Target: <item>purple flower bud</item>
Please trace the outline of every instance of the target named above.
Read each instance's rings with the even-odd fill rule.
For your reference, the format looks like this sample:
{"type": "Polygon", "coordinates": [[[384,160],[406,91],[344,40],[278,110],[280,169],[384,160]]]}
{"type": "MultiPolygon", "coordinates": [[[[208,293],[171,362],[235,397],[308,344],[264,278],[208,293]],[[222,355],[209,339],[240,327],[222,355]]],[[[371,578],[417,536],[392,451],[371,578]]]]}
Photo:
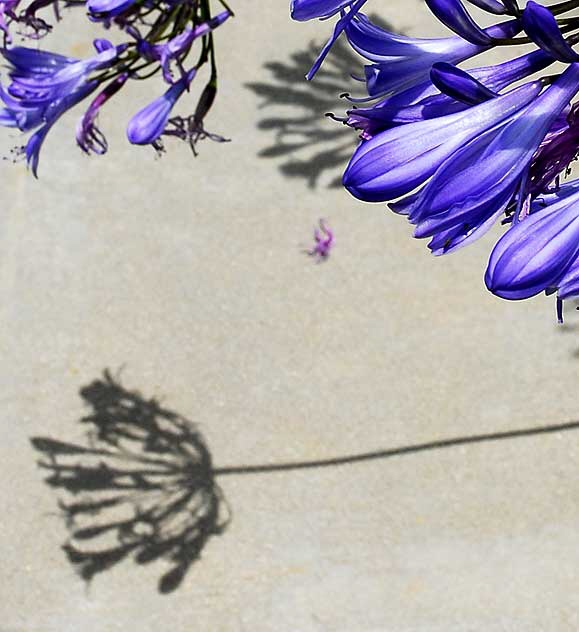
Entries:
{"type": "Polygon", "coordinates": [[[40,149],[49,130],[62,114],[85,98],[97,87],[98,83],[90,78],[92,72],[110,67],[126,46],[122,45],[117,47],[103,46],[101,52],[91,58],[84,60],[69,58],[44,51],[21,47],[16,47],[2,50],[2,54],[12,65],[9,75],[11,82],[6,91],[0,85],[0,98],[6,107],[7,112],[0,119],[0,125],[12,126],[14,122],[24,131],[39,128],[29,139],[25,149],[26,159],[36,177],[40,149]]]}
{"type": "Polygon", "coordinates": [[[551,11],[547,8],[530,0],[522,14],[522,22],[525,31],[534,42],[541,48],[558,60],[565,62],[575,62],[579,61],[579,57],[565,40],[551,11]]]}
{"type": "Polygon", "coordinates": [[[433,65],[430,74],[432,82],[442,93],[447,95],[456,100],[473,105],[486,101],[497,96],[497,94],[487,88],[480,82],[466,72],[448,63],[440,62],[433,65]]]}
{"type": "MultiPolygon", "coordinates": [[[[579,253],[579,194],[575,194],[532,214],[509,229],[501,238],[492,251],[485,276],[485,283],[490,291],[500,297],[512,300],[525,299],[558,285],[563,276],[563,286],[574,281],[569,278],[565,280],[564,275],[579,253]]],[[[564,297],[570,295],[563,290],[564,297]]]]}
{"type": "MultiPolygon", "coordinates": [[[[467,104],[453,99],[445,94],[439,94],[430,80],[385,99],[371,108],[357,108],[348,111],[347,125],[363,130],[365,138],[370,138],[380,132],[394,126],[438,117],[467,109],[467,104]]],[[[544,68],[554,62],[553,58],[542,51],[535,51],[521,57],[493,66],[469,69],[469,74],[488,89],[497,92],[514,82],[524,78],[544,68]]]]}
{"type": "Polygon", "coordinates": [[[185,90],[187,90],[196,73],[196,69],[194,67],[183,77],[169,88],[163,95],[152,102],[132,117],[127,127],[127,136],[130,142],[134,144],[149,144],[158,139],[163,132],[167,124],[172,109],[185,90]]]}

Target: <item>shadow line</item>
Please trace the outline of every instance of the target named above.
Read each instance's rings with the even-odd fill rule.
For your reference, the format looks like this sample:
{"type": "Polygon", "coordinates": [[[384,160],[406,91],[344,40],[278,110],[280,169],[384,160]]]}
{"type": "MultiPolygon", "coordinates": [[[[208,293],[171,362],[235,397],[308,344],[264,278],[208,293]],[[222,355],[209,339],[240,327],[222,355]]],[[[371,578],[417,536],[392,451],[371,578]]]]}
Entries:
{"type": "Polygon", "coordinates": [[[182,416],[163,407],[154,399],[145,399],[138,392],[125,389],[107,369],[103,376],[80,389],[80,395],[91,411],[78,421],[87,431],[76,443],[41,436],[31,438],[32,445],[39,455],[38,465],[47,472],[45,483],[63,494],[57,503],[68,530],[68,538],[62,547],[69,561],[85,581],[129,558],[139,565],[164,561],[164,569],[157,584],[160,593],[170,593],[180,586],[191,566],[199,561],[208,541],[214,536],[223,534],[231,519],[231,510],[215,478],[221,476],[260,474],[341,466],[463,445],[513,439],[579,429],[579,421],[507,431],[457,437],[386,449],[325,459],[281,463],[214,467],[209,447],[194,424],[182,416]]]}
{"type": "Polygon", "coordinates": [[[326,459],[286,463],[222,467],[213,469],[214,476],[269,473],[273,472],[320,468],[347,465],[368,461],[458,446],[462,445],[497,441],[579,429],[579,421],[574,421],[554,425],[540,426],[517,430],[451,438],[388,449],[326,459]]]}

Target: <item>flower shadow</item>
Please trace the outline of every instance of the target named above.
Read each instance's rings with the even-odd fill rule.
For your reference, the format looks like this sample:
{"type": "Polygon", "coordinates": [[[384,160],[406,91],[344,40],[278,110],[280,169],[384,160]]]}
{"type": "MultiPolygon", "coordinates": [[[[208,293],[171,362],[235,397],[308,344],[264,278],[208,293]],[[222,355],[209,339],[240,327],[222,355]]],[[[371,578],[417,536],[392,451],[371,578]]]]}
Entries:
{"type": "Polygon", "coordinates": [[[223,534],[231,519],[231,511],[215,479],[221,476],[266,475],[274,473],[341,467],[472,445],[579,430],[579,421],[438,439],[426,442],[314,460],[227,465],[215,467],[205,442],[193,424],[182,416],[161,407],[155,399],[146,400],[138,392],[126,390],[106,369],[101,378],[80,389],[80,396],[93,410],[79,421],[87,427],[84,438],[76,443],[65,442],[48,437],[32,437],[31,443],[40,456],[38,465],[48,472],[45,483],[63,493],[58,503],[69,533],[68,539],[62,547],[68,559],[86,582],[128,558],[141,565],[164,561],[167,567],[158,581],[158,591],[166,595],[178,588],[192,565],[200,560],[203,550],[212,536],[223,534]]]}
{"type": "MultiPolygon", "coordinates": [[[[309,82],[304,78],[321,49],[321,44],[312,42],[306,50],[293,53],[288,61],[272,61],[265,64],[263,68],[269,73],[270,81],[246,83],[246,87],[263,100],[259,108],[267,108],[271,115],[263,117],[257,124],[258,129],[274,134],[272,142],[258,153],[259,157],[282,160],[278,169],[285,177],[305,180],[308,187],[314,189],[324,179],[328,188],[338,188],[341,184],[341,175],[357,144],[357,136],[353,130],[324,116],[328,112],[347,109],[348,105],[340,102],[339,95],[348,90],[359,91],[363,84],[352,79],[351,73],[354,72],[363,77],[363,59],[353,52],[342,37],[335,44],[315,78],[309,82]]],[[[394,27],[373,15],[374,22],[392,31],[394,27]]]]}
{"type": "Polygon", "coordinates": [[[161,593],[169,593],[179,586],[190,566],[198,560],[204,547],[212,536],[222,534],[230,519],[230,512],[213,477],[211,456],[201,436],[190,421],[160,406],[154,399],[145,400],[138,393],[128,391],[106,370],[103,377],[80,389],[80,395],[93,410],[79,421],[87,427],[86,441],[78,444],[61,442],[47,437],[31,438],[32,445],[40,454],[39,466],[48,471],[46,484],[65,493],[66,498],[58,502],[67,526],[70,538],[62,547],[68,558],[86,582],[130,556],[137,564],[146,564],[163,559],[170,567],[160,578],[158,588],[161,593]]]}

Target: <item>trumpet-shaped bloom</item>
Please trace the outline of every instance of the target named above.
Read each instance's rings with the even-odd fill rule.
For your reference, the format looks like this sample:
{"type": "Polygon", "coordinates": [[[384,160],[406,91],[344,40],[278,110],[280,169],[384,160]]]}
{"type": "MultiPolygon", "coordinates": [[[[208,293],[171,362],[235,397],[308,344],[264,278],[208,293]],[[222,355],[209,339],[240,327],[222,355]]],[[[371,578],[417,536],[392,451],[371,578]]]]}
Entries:
{"type": "Polygon", "coordinates": [[[111,45],[91,58],[84,60],[73,59],[43,51],[20,47],[3,50],[2,54],[10,63],[12,67],[9,73],[11,81],[6,91],[1,94],[7,109],[32,109],[41,114],[49,107],[57,105],[64,97],[72,94],[86,83],[91,73],[110,66],[125,46],[115,47],[111,45]],[[10,99],[4,99],[4,95],[9,95],[10,99]]]}
{"type": "Polygon", "coordinates": [[[163,95],[152,102],[132,117],[127,128],[127,136],[130,142],[134,144],[148,144],[152,143],[160,137],[167,125],[171,111],[177,101],[188,88],[196,73],[196,69],[193,68],[167,90],[163,95]]]}
{"type": "Polygon", "coordinates": [[[97,82],[93,81],[85,83],[76,90],[53,104],[49,107],[43,117],[44,124],[36,131],[31,135],[24,149],[26,161],[34,176],[37,177],[40,150],[45,140],[48,133],[56,121],[69,109],[73,107],[89,95],[98,86],[97,82]]]}
{"type": "Polygon", "coordinates": [[[462,112],[396,127],[381,133],[360,145],[354,154],[344,174],[343,184],[354,196],[362,200],[375,202],[391,200],[407,193],[427,180],[437,169],[441,163],[471,139],[516,113],[530,103],[541,91],[541,82],[531,82],[508,93],[462,112]]]}
{"type": "Polygon", "coordinates": [[[562,288],[562,298],[569,296],[571,284],[576,285],[576,268],[571,274],[567,275],[579,252],[579,193],[576,192],[541,210],[537,211],[510,228],[500,239],[491,253],[485,277],[485,282],[489,290],[500,297],[513,300],[524,299],[558,286],[562,288]]]}
{"type": "Polygon", "coordinates": [[[481,53],[492,47],[492,38],[500,38],[511,37],[521,30],[519,20],[512,20],[483,30],[491,41],[486,44],[474,44],[465,40],[461,36],[436,39],[412,38],[392,33],[376,26],[363,14],[358,14],[346,27],[346,34],[350,43],[355,50],[367,59],[376,63],[365,66],[365,72],[368,94],[372,97],[392,95],[429,80],[430,69],[434,63],[445,62],[456,64],[481,53]]]}
{"type": "Polygon", "coordinates": [[[0,125],[17,126],[24,132],[40,127],[29,139],[24,150],[29,165],[34,175],[37,175],[39,152],[48,132],[60,116],[87,96],[97,87],[98,83],[90,78],[91,73],[111,66],[125,46],[116,47],[99,41],[97,48],[98,52],[94,57],[84,60],[69,58],[44,51],[20,47],[2,50],[2,54],[11,64],[9,75],[11,81],[6,90],[0,86],[0,98],[4,104],[0,121],[0,125]]]}
{"type": "MultiPolygon", "coordinates": [[[[464,100],[466,94],[462,93],[460,101],[445,94],[438,93],[436,86],[429,80],[419,85],[385,99],[371,108],[356,108],[348,111],[347,125],[363,130],[366,139],[384,130],[394,126],[437,117],[466,109],[470,106],[464,100]]],[[[534,51],[526,55],[494,66],[469,69],[469,75],[491,92],[498,92],[512,83],[520,80],[550,65],[555,59],[542,51],[534,51]]],[[[436,63],[433,68],[441,68],[436,63]]],[[[445,64],[443,68],[448,69],[449,65],[445,64]]]]}
{"type": "MultiPolygon", "coordinates": [[[[479,225],[505,205],[515,193],[521,177],[525,174],[532,157],[557,116],[579,89],[579,64],[572,64],[550,87],[525,108],[503,123],[472,139],[447,159],[436,171],[411,209],[409,216],[412,222],[417,223],[415,237],[433,236],[454,227],[479,225]]],[[[483,104],[472,109],[482,108],[483,104]]]]}

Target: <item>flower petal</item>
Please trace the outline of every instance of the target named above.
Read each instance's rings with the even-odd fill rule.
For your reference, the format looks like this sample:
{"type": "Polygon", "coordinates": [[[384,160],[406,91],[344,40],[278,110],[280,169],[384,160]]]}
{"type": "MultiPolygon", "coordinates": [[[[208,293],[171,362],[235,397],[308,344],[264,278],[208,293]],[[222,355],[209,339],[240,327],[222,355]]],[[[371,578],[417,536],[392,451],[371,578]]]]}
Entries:
{"type": "Polygon", "coordinates": [[[531,82],[508,93],[462,112],[390,129],[361,144],[354,154],[345,172],[343,180],[344,185],[355,197],[367,201],[383,201],[390,200],[410,192],[434,173],[441,163],[469,140],[517,112],[535,98],[541,90],[541,82],[531,82]]]}
{"type": "Polygon", "coordinates": [[[477,45],[485,46],[491,44],[491,39],[473,20],[464,7],[460,0],[426,0],[426,4],[437,18],[451,30],[466,40],[477,45]]]}
{"type": "Polygon", "coordinates": [[[548,8],[530,0],[527,4],[522,14],[522,22],[525,31],[536,44],[555,58],[560,61],[567,62],[574,62],[579,61],[579,57],[565,40],[558,26],[555,18],[548,8]]]}
{"type": "Polygon", "coordinates": [[[528,217],[510,228],[499,240],[491,254],[485,277],[485,283],[490,291],[500,297],[513,300],[528,298],[553,286],[567,270],[579,252],[579,195],[576,194],[528,217]]]}
{"type": "Polygon", "coordinates": [[[433,65],[430,74],[432,82],[441,92],[459,101],[469,104],[475,105],[496,97],[498,95],[487,88],[480,82],[466,72],[451,64],[440,62],[433,65]]]}
{"type": "Polygon", "coordinates": [[[132,117],[127,127],[127,136],[129,141],[134,144],[150,144],[161,136],[167,124],[172,109],[176,102],[187,88],[197,72],[194,67],[180,80],[174,84],[161,96],[149,104],[132,117]]]}

